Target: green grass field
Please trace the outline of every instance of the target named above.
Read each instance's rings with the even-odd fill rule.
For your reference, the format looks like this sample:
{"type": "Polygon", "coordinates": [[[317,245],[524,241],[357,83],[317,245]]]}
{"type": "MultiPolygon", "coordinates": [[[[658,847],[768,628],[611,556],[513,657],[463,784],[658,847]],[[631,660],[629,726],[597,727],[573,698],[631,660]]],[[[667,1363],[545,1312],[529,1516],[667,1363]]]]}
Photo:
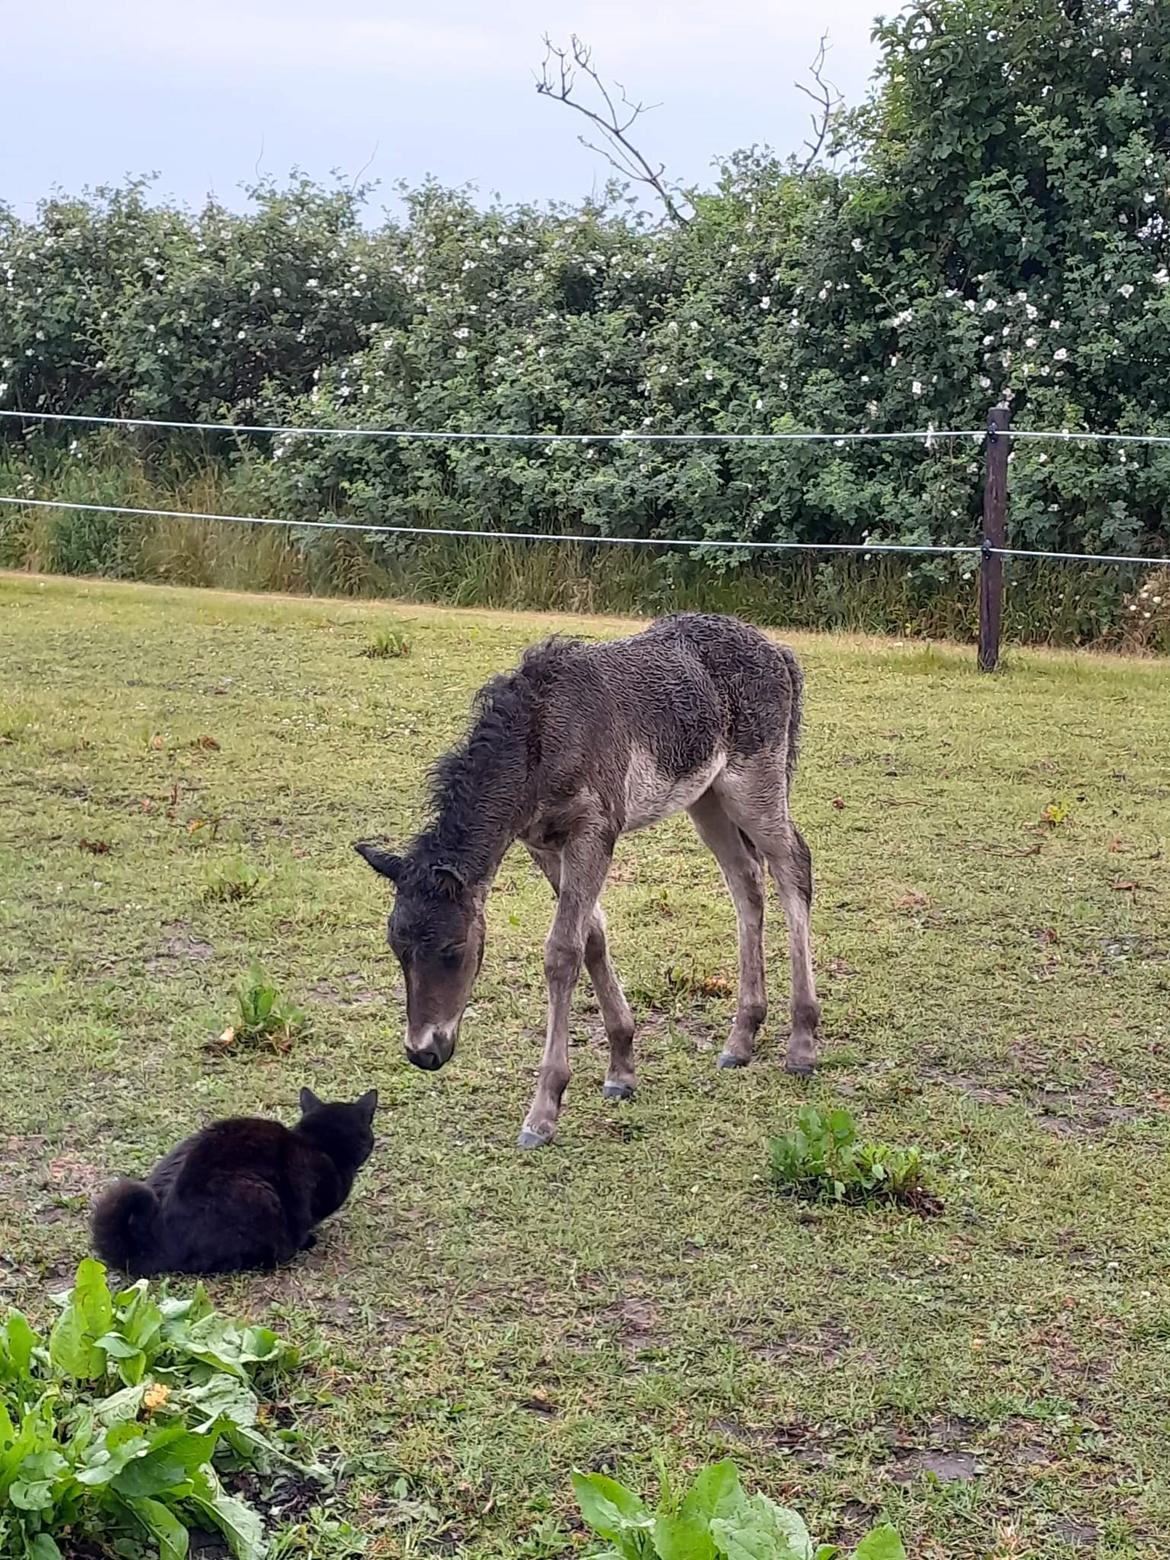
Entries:
{"type": "Polygon", "coordinates": [[[846,1541],[884,1509],[916,1557],[1165,1555],[1170,1509],[1165,1447],[1170,1370],[1170,876],[1170,672],[1165,665],[1015,651],[1000,675],[980,678],[968,651],[798,635],[808,679],[806,734],[794,810],[815,851],[815,945],[825,1011],[823,1068],[805,1085],[778,1067],[787,975],[779,914],[770,917],[773,1012],[759,1064],[739,1075],[713,1067],[729,1018],[735,925],[715,867],[683,818],[622,842],[606,897],[612,948],[640,1022],[640,1096],[629,1107],[603,1103],[601,1025],[582,985],[569,1094],[556,1146],[527,1156],[513,1148],[540,1051],[549,891],[519,852],[508,856],[489,905],[489,952],[457,1058],[441,1075],[416,1073],[402,1060],[400,977],[384,944],[385,888],[351,851],[357,837],[404,833],[417,818],[424,766],[459,731],[472,690],[550,627],[611,635],[618,623],[241,596],[0,576],[0,1295],[40,1318],[85,1249],[88,1198],[110,1175],[143,1170],[179,1137],[215,1114],[267,1110],[291,1119],[302,1082],[331,1097],[379,1086],[381,1143],[347,1208],[291,1271],[213,1286],[219,1306],[264,1316],[320,1350],[291,1384],[291,1407],[346,1476],[328,1512],[304,1516],[285,1553],[331,1557],[357,1552],[333,1523],[347,1520],[367,1536],[367,1555],[568,1556],[580,1546],[568,1473],[601,1467],[652,1491],[657,1453],[674,1469],[730,1453],[746,1480],[803,1511],[818,1536],[846,1541]],[[769,1188],[768,1142],[805,1100],[850,1106],[869,1135],[926,1149],[942,1216],[802,1206],[769,1188]],[[214,1056],[206,1042],[232,1018],[233,991],[253,958],[311,1015],[312,1029],[285,1055],[214,1056]],[[407,637],[407,656],[360,654],[388,626],[407,637]],[[257,883],[238,900],[207,894],[224,875],[257,883]]]}

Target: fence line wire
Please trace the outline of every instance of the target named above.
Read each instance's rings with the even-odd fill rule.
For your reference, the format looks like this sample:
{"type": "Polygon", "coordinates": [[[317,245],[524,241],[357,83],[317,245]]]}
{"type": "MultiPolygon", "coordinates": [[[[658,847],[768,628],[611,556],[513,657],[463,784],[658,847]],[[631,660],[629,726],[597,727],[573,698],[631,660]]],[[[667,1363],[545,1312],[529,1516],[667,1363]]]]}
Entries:
{"type": "Polygon", "coordinates": [[[288,520],[269,517],[227,515],[204,512],[178,511],[1,495],[0,505],[101,513],[150,518],[179,519],[280,527],[305,530],[347,531],[351,534],[374,535],[388,534],[534,542],[548,542],[692,549],[704,548],[856,553],[980,554],[979,544],[943,545],[843,543],[635,537],[594,534],[575,534],[376,524],[341,521],[288,520]]]}
{"type": "Polygon", "coordinates": [[[533,542],[554,542],[610,546],[618,545],[670,549],[743,549],[757,551],[792,551],[814,553],[964,555],[1158,567],[1170,567],[1170,557],[1090,554],[989,546],[983,543],[937,545],[886,543],[841,543],[615,536],[365,523],[346,521],[297,520],[180,510],[170,510],[0,494],[0,506],[22,507],[150,518],[265,526],[314,531],[341,531],[356,535],[396,535],[533,542]]]}
{"type": "Polygon", "coordinates": [[[0,417],[30,421],[294,437],[377,438],[404,441],[546,444],[695,443],[774,443],[923,442],[929,446],[934,440],[953,438],[984,439],[986,430],[941,430],[827,433],[821,432],[690,432],[672,433],[637,430],[597,433],[556,433],[406,429],[248,424],[229,422],[207,422],[57,413],[0,408],[0,417]]]}
{"type": "MultiPolygon", "coordinates": [[[[936,440],[962,439],[985,440],[988,429],[936,429],[892,431],[678,432],[674,433],[639,430],[593,433],[477,431],[254,424],[80,414],[0,408],[0,418],[22,421],[291,437],[375,438],[416,442],[556,444],[591,444],[818,443],[917,442],[929,446],[936,440]]],[[[1007,434],[1015,441],[1170,446],[1170,435],[1070,430],[1012,429],[1007,434]]]]}

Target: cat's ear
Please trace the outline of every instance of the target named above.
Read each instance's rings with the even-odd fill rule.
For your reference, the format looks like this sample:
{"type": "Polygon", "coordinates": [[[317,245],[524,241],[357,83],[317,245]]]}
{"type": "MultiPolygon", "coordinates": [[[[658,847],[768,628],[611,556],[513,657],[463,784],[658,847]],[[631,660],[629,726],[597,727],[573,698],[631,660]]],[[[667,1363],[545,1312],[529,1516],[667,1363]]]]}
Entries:
{"type": "Polygon", "coordinates": [[[306,1115],[313,1110],[321,1107],[323,1103],[307,1085],[300,1090],[299,1103],[302,1114],[306,1115]]]}
{"type": "Polygon", "coordinates": [[[366,1091],[355,1103],[356,1108],[364,1114],[368,1122],[372,1122],[378,1103],[378,1092],[376,1088],[366,1091]]]}
{"type": "Polygon", "coordinates": [[[399,882],[404,864],[402,857],[371,842],[356,842],[354,847],[357,852],[375,872],[395,883],[399,882]]]}

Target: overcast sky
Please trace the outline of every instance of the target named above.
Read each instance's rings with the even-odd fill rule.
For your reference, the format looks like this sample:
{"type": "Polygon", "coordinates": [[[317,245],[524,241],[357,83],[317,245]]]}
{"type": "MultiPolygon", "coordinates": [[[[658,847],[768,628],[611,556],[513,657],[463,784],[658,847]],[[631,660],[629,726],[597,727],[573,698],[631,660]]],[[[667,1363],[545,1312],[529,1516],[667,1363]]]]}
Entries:
{"type": "Polygon", "coordinates": [[[80,0],[0,0],[6,62],[3,133],[0,137],[0,199],[28,217],[42,196],[157,169],[161,192],[195,203],[211,192],[232,204],[256,169],[282,179],[294,165],[323,178],[335,167],[381,180],[386,201],[393,181],[433,174],[446,184],[470,183],[513,199],[578,198],[605,180],[602,160],[577,145],[575,115],[537,97],[532,85],[545,31],[564,41],[574,29],[593,45],[599,66],[642,100],[662,103],[641,131],[645,146],[681,182],[705,180],[712,157],[758,141],[793,151],[805,132],[807,105],[791,85],[815,51],[821,29],[831,36],[830,73],[851,103],[863,97],[875,57],[869,34],[874,11],[898,9],[892,0],[514,0],[80,0]]]}

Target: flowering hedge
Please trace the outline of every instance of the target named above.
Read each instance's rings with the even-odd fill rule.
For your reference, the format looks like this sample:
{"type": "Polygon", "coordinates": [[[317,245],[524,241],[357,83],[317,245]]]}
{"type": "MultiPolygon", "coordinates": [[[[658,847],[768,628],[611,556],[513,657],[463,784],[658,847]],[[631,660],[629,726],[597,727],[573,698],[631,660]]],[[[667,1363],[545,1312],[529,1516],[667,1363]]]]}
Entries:
{"type": "MultiPolygon", "coordinates": [[[[405,220],[364,229],[358,196],[309,186],[260,190],[248,216],[212,207],[196,216],[150,202],[143,187],[45,205],[36,221],[0,220],[0,405],[108,412],[518,432],[979,429],[993,400],[1010,399],[1018,426],[1170,432],[1170,6],[1145,0],[921,0],[877,29],[882,59],[874,99],[837,125],[837,170],[804,174],[758,150],[731,157],[685,227],[652,229],[620,200],[574,209],[482,208],[466,195],[429,186],[409,196],[405,220]]],[[[286,514],[552,530],[727,539],[969,541],[978,527],[979,451],[971,440],[873,446],[417,444],[295,436],[266,445],[265,499],[286,514]]],[[[1022,546],[1165,552],[1170,450],[1019,445],[1012,472],[1012,538],[1022,546]]]]}

